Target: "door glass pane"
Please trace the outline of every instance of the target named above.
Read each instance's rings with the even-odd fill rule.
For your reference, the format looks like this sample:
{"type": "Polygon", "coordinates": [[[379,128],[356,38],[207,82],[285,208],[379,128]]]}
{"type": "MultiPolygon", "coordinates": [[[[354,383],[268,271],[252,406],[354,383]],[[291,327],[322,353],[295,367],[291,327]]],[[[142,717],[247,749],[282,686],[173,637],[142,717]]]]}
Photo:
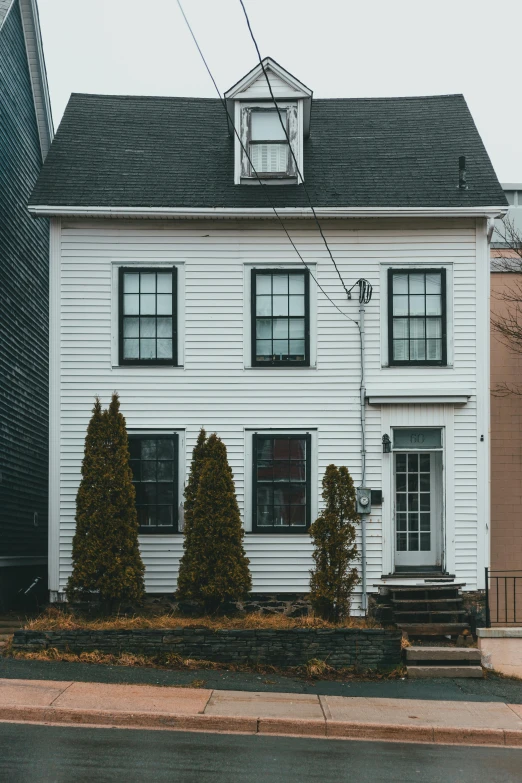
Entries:
{"type": "MultiPolygon", "coordinates": [[[[405,449],[409,448],[422,449],[434,449],[441,448],[442,444],[441,439],[441,428],[421,428],[417,429],[410,428],[406,429],[393,429],[393,445],[394,449],[405,449]]],[[[420,470],[429,470],[429,455],[408,454],[408,460],[412,460],[415,465],[419,457],[423,460],[422,465],[428,465],[420,470]]]]}
{"type": "Polygon", "coordinates": [[[396,550],[402,552],[431,551],[431,516],[430,512],[431,504],[431,497],[429,483],[430,475],[429,471],[431,454],[408,453],[410,454],[395,454],[395,506],[396,550]],[[421,481],[423,488],[428,491],[421,492],[421,481]],[[421,472],[423,468],[427,468],[427,472],[421,472]]]}

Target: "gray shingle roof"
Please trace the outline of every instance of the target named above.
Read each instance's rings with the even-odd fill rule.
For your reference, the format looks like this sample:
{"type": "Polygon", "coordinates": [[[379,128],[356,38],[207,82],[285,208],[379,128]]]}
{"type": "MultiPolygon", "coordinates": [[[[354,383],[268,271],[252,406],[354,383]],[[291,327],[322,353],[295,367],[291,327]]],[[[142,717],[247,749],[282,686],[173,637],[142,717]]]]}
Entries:
{"type": "MultiPolygon", "coordinates": [[[[218,99],[110,96],[73,94],[70,100],[30,201],[32,205],[147,207],[267,207],[265,188],[233,185],[234,143],[227,130],[226,116],[218,99]]],[[[368,99],[313,99],[310,137],[304,141],[304,173],[307,187],[315,206],[380,207],[436,207],[505,205],[505,197],[462,95],[428,97],[368,99]],[[458,156],[466,155],[468,191],[458,190],[458,156]]],[[[302,186],[270,185],[270,195],[277,207],[309,206],[302,186]]]]}
{"type": "Polygon", "coordinates": [[[13,1],[14,0],[0,0],[0,27],[1,27],[13,1]]]}

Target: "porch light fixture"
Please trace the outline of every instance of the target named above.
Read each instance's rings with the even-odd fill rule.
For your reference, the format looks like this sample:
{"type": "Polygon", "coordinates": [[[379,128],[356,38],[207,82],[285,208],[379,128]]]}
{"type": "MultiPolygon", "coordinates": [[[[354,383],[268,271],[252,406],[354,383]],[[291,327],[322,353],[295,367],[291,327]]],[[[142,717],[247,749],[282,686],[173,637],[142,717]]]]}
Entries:
{"type": "Polygon", "coordinates": [[[391,442],[390,438],[388,434],[384,434],[382,437],[383,453],[390,453],[391,451],[391,442]]]}

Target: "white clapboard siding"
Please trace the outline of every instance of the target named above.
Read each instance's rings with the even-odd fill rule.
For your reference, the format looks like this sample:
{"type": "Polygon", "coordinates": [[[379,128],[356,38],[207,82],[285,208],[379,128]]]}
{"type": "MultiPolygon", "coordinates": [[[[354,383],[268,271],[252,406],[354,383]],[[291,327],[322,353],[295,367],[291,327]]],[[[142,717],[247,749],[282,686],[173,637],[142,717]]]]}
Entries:
{"type": "MultiPolygon", "coordinates": [[[[60,301],[59,324],[60,359],[59,410],[59,570],[55,588],[63,591],[69,574],[75,503],[85,434],[95,394],[106,404],[113,390],[118,390],[128,428],[167,428],[186,430],[185,471],[189,469],[192,449],[200,427],[217,432],[226,443],[242,514],[245,509],[245,431],[254,428],[310,428],[314,433],[318,463],[312,467],[315,490],[320,499],[323,470],[331,463],[348,465],[357,486],[360,480],[359,340],[356,326],[336,310],[319,291],[315,291],[317,364],[312,368],[249,369],[249,327],[245,264],[300,266],[299,259],[273,221],[62,221],[60,240],[60,301]],[[114,264],[156,265],[163,262],[183,265],[180,319],[182,323],[184,367],[115,367],[114,342],[116,296],[113,271],[114,264]]],[[[397,392],[434,393],[440,387],[471,395],[469,404],[451,410],[454,439],[454,467],[448,494],[454,507],[455,571],[470,587],[477,584],[477,503],[477,363],[476,226],[473,220],[386,220],[324,221],[324,229],[345,282],[351,286],[360,276],[371,280],[374,293],[366,315],[367,335],[366,382],[373,395],[397,392]],[[453,368],[387,368],[382,366],[381,267],[385,263],[452,265],[453,368]]],[[[245,539],[255,591],[306,592],[312,564],[309,536],[247,535],[245,539]]],[[[358,318],[358,302],[347,301],[336,273],[312,221],[288,221],[288,227],[303,257],[312,265],[323,288],[348,317],[358,318]]],[[[149,592],[174,591],[183,539],[179,536],[140,536],[149,592]]],[[[382,408],[367,405],[367,484],[382,487],[382,408]]],[[[368,521],[368,584],[375,589],[383,572],[383,533],[380,509],[368,521]]],[[[410,425],[437,423],[441,406],[409,405],[410,425]]]]}

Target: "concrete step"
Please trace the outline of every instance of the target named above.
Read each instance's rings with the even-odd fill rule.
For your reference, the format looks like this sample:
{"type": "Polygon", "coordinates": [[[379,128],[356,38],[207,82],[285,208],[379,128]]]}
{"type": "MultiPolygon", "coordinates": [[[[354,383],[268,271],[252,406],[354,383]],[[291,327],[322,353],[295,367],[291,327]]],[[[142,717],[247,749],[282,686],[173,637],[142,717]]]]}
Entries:
{"type": "Polygon", "coordinates": [[[478,648],[458,647],[440,647],[412,646],[405,649],[406,662],[430,661],[428,662],[448,661],[455,662],[466,661],[480,664],[481,658],[481,652],[478,648]]]}
{"type": "Polygon", "coordinates": [[[465,630],[469,630],[469,624],[465,623],[397,623],[397,627],[405,632],[410,636],[414,637],[435,636],[457,636],[465,630]]]}
{"type": "Polygon", "coordinates": [[[460,666],[456,665],[452,666],[411,666],[407,665],[407,674],[409,678],[481,678],[483,677],[483,671],[481,666],[460,666]]]}

